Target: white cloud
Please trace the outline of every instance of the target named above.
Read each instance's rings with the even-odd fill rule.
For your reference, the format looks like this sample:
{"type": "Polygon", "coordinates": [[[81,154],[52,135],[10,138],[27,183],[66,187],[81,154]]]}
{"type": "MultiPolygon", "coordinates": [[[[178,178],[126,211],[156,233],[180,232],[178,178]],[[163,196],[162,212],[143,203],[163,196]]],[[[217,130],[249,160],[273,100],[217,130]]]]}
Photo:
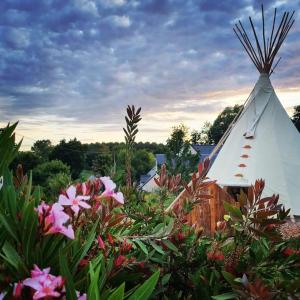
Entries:
{"type": "Polygon", "coordinates": [[[125,0],[100,0],[100,3],[105,6],[107,7],[122,6],[126,4],[128,2],[125,0]]]}
{"type": "Polygon", "coordinates": [[[93,0],[76,0],[75,3],[75,4],[80,10],[91,14],[97,16],[98,14],[98,10],[96,4],[93,0]]]}
{"type": "Polygon", "coordinates": [[[131,26],[131,19],[127,16],[123,15],[123,16],[114,15],[110,17],[111,21],[115,26],[120,27],[126,28],[131,26]]]}

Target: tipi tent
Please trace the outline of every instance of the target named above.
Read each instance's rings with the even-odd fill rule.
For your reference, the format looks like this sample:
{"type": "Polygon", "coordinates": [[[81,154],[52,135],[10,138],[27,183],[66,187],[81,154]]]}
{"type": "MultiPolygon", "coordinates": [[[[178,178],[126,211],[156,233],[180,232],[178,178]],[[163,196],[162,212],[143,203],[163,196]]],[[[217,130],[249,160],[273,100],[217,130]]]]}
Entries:
{"type": "MultiPolygon", "coordinates": [[[[264,196],[270,196],[274,194],[279,194],[281,203],[287,208],[291,208],[291,214],[300,215],[300,135],[277,97],[270,80],[270,76],[273,72],[280,59],[274,64],[274,60],[278,51],[294,22],[294,13],[284,12],[280,22],[276,25],[276,8],[269,36],[266,40],[264,15],[264,11],[262,6],[262,43],[259,42],[258,36],[251,18],[249,18],[254,38],[254,47],[240,21],[235,26],[234,31],[260,74],[258,81],[240,112],[220,141],[210,156],[214,156],[217,151],[219,152],[207,175],[211,180],[217,180],[217,185],[231,187],[247,187],[253,185],[256,180],[261,178],[265,180],[264,196]]],[[[184,195],[183,191],[168,208],[170,209],[184,195]]]]}
{"type": "Polygon", "coordinates": [[[241,22],[235,25],[235,32],[247,53],[260,73],[259,79],[232,127],[222,139],[220,144],[222,148],[208,173],[208,177],[217,181],[218,185],[225,186],[247,187],[254,183],[256,179],[262,178],[266,182],[264,193],[266,195],[279,194],[281,203],[287,208],[291,208],[291,214],[300,215],[300,135],[277,97],[270,80],[273,70],[272,66],[277,53],[294,22],[293,17],[294,13],[285,12],[276,30],[276,8],[270,38],[266,41],[265,34],[264,13],[262,8],[262,18],[263,24],[262,43],[260,43],[251,18],[249,18],[255,41],[256,48],[254,48],[241,22]]]}

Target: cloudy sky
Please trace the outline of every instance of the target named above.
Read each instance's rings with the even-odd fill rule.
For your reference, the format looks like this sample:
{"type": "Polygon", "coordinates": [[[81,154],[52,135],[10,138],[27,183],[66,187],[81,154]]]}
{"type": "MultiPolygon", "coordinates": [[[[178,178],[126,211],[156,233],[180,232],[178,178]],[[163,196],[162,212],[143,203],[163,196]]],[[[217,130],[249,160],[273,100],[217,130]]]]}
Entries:
{"type": "MultiPolygon", "coordinates": [[[[192,129],[200,129],[205,121],[212,121],[225,106],[244,102],[258,77],[258,73],[242,49],[231,28],[238,18],[247,23],[248,14],[253,16],[255,21],[259,22],[261,0],[101,0],[0,0],[0,126],[19,119],[18,136],[24,136],[24,149],[29,147],[37,139],[49,138],[55,143],[62,139],[76,137],[84,142],[101,141],[122,141],[123,117],[127,103],[142,107],[143,120],[140,127],[139,140],[162,142],[166,140],[172,126],[182,122],[192,129]]],[[[269,24],[274,7],[278,7],[280,13],[285,9],[296,9],[296,23],[280,52],[282,60],[271,79],[283,104],[290,113],[294,105],[300,105],[300,0],[295,0],[266,1],[265,8],[269,24]]]]}

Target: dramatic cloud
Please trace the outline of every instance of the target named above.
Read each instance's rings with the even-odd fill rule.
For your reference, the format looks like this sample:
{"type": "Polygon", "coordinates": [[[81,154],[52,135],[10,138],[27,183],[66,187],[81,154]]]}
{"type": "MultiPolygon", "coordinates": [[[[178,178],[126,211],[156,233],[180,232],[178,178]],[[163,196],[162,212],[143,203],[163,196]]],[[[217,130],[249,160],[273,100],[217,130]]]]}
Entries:
{"type": "MultiPolygon", "coordinates": [[[[20,119],[19,134],[24,136],[28,146],[36,139],[48,137],[56,142],[63,137],[70,138],[77,137],[83,141],[121,140],[122,136],[123,116],[127,103],[143,107],[143,119],[140,140],[165,141],[171,126],[183,122],[192,128],[200,128],[205,121],[212,121],[225,106],[244,102],[258,75],[232,32],[233,25],[239,18],[247,25],[247,15],[252,15],[259,22],[261,1],[251,0],[233,1],[203,0],[89,0],[1,0],[0,5],[0,96],[1,124],[20,119]]],[[[273,84],[277,89],[284,105],[291,111],[292,106],[300,103],[299,91],[300,75],[300,37],[299,12],[297,12],[296,23],[281,51],[282,61],[272,76],[273,84]]],[[[267,21],[271,22],[274,6],[280,12],[284,9],[299,9],[300,0],[280,1],[265,4],[267,21]]]]}

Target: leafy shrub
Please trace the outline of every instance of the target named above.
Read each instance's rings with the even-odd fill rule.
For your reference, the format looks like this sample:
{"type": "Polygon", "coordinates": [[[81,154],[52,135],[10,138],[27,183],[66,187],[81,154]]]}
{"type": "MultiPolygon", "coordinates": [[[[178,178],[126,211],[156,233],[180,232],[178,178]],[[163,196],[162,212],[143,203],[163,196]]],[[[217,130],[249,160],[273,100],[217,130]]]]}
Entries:
{"type": "Polygon", "coordinates": [[[218,222],[216,236],[203,236],[203,230],[187,225],[187,215],[202,196],[198,191],[212,183],[207,182],[203,183],[207,169],[207,164],[199,165],[199,172],[192,175],[193,185],[189,190],[190,200],[189,205],[177,206],[170,212],[166,212],[166,199],[178,192],[184,184],[179,176],[169,176],[164,165],[157,181],[159,188],[156,198],[146,198],[131,187],[122,189],[124,196],[109,177],[94,178],[94,180],[70,185],[52,201],[42,202],[40,187],[33,187],[31,176],[24,176],[19,167],[14,178],[7,167],[15,152],[12,131],[9,127],[0,136],[0,147],[7,155],[1,157],[2,174],[4,178],[0,193],[0,297],[6,299],[69,299],[147,299],[151,297],[157,299],[294,299],[300,298],[299,278],[300,246],[299,238],[283,239],[279,230],[288,214],[278,203],[278,197],[261,197],[265,182],[259,180],[252,188],[253,196],[248,197],[241,192],[238,206],[224,205],[228,212],[223,221],[218,222]],[[139,205],[130,206],[131,199],[138,199],[139,205]]]}
{"type": "Polygon", "coordinates": [[[53,160],[41,164],[36,167],[33,171],[33,180],[34,184],[39,185],[43,188],[47,196],[56,197],[61,190],[63,188],[71,182],[70,167],[65,164],[61,161],[57,160],[53,160]]]}

